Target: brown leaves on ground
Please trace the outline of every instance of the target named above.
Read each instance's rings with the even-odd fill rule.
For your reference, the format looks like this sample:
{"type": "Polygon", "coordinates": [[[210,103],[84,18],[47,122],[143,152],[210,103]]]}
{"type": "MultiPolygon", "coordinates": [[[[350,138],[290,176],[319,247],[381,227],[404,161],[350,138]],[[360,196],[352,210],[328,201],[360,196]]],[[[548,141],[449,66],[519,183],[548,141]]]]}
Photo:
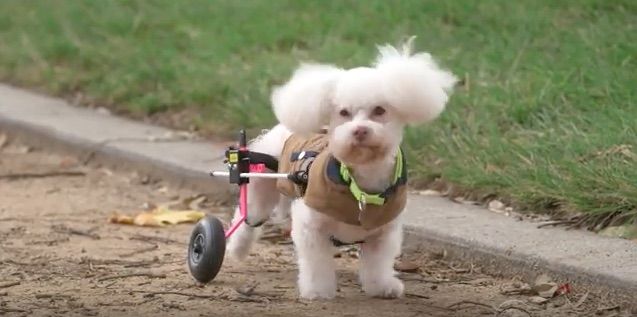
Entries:
{"type": "Polygon", "coordinates": [[[116,212],[108,218],[110,223],[154,227],[161,227],[169,225],[174,225],[182,223],[192,223],[196,222],[205,216],[205,213],[197,210],[173,210],[159,207],[154,210],[147,212],[142,212],[133,217],[116,212]]]}

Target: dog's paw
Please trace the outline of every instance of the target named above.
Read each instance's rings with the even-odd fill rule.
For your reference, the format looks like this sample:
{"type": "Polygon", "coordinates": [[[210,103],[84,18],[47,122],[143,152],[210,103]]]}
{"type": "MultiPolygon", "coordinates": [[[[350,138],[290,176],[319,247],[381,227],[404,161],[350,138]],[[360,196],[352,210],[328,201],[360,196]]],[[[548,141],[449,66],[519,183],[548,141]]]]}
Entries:
{"type": "Polygon", "coordinates": [[[310,288],[306,288],[304,289],[300,289],[300,296],[302,299],[309,300],[332,299],[336,296],[336,289],[328,289],[310,288]]]}
{"type": "Polygon", "coordinates": [[[395,277],[391,277],[380,281],[381,280],[365,283],[364,282],[363,288],[364,292],[368,295],[373,297],[384,298],[397,298],[402,297],[404,290],[404,286],[402,281],[395,277]]]}
{"type": "Polygon", "coordinates": [[[226,248],[226,256],[235,261],[243,261],[249,254],[251,245],[250,241],[242,241],[234,237],[229,239],[226,248]]]}

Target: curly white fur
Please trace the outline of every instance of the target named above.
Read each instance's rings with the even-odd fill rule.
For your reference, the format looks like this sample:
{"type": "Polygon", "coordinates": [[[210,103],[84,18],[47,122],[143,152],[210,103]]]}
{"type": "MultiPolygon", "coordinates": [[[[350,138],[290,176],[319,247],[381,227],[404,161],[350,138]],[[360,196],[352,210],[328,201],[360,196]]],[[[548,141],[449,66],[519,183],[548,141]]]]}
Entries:
{"type": "MultiPolygon", "coordinates": [[[[440,69],[428,53],[411,54],[411,39],[400,50],[391,46],[379,46],[380,53],[373,67],[362,67],[345,70],[330,65],[304,64],[296,71],[288,82],[274,90],[272,97],[273,109],[280,124],[257,139],[250,145],[251,149],[279,157],[285,140],[293,133],[314,133],[328,124],[329,150],[335,157],[348,166],[360,187],[367,192],[379,192],[391,185],[396,156],[402,139],[402,131],[407,124],[417,124],[434,120],[443,110],[456,79],[450,72],[440,69]]],[[[366,240],[361,246],[360,278],[363,290],[371,296],[391,298],[400,297],[403,292],[403,283],[394,276],[393,264],[395,257],[400,254],[402,239],[401,217],[379,228],[368,230],[342,223],[308,206],[300,199],[293,201],[278,194],[273,180],[257,179],[250,182],[248,223],[255,223],[268,218],[274,210],[292,215],[292,236],[298,257],[299,271],[299,289],[301,297],[309,299],[334,298],[337,289],[333,248],[329,239],[330,235],[342,241],[366,240]]],[[[229,241],[228,248],[229,255],[240,259],[248,255],[251,244],[259,234],[256,229],[242,225],[229,241]]]]}

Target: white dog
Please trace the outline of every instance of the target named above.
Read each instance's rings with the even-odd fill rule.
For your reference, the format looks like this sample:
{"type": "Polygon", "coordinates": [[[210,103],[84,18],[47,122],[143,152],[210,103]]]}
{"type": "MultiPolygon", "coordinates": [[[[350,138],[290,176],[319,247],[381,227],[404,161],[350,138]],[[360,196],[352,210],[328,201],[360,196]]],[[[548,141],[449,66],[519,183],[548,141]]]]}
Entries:
{"type": "MultiPolygon", "coordinates": [[[[379,55],[373,67],[362,67],[346,70],[329,65],[309,64],[301,65],[286,84],[275,89],[272,95],[273,109],[280,124],[251,142],[250,150],[269,154],[281,160],[290,159],[281,155],[287,140],[293,135],[312,135],[327,126],[327,152],[355,181],[358,189],[352,189],[352,199],[360,204],[342,212],[358,214],[359,223],[370,204],[361,198],[375,196],[367,193],[383,193],[395,184],[401,153],[400,147],[404,126],[428,122],[436,118],[443,111],[456,80],[451,73],[440,68],[428,53],[411,54],[411,39],[400,49],[388,45],[379,48],[379,55]],[[363,193],[358,197],[355,192],[363,193]]],[[[252,179],[250,185],[248,224],[257,224],[267,220],[275,209],[291,214],[292,226],[291,233],[298,259],[299,274],[298,281],[300,296],[307,299],[334,298],[337,290],[333,241],[353,242],[360,243],[361,251],[359,275],[363,290],[370,296],[388,298],[400,297],[403,293],[403,284],[396,276],[393,266],[395,259],[401,252],[402,236],[402,225],[399,213],[405,205],[399,203],[393,212],[395,216],[376,227],[359,225],[341,219],[309,205],[304,197],[292,197],[281,195],[275,179],[252,179]]],[[[228,252],[231,257],[241,259],[248,255],[251,244],[258,236],[259,230],[245,224],[229,239],[228,252]]]]}

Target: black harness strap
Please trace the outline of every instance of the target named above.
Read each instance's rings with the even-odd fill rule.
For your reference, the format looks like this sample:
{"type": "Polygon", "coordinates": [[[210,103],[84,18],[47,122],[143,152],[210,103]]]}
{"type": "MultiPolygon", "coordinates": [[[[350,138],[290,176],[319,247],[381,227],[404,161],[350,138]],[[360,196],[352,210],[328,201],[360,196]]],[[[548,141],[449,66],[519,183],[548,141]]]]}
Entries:
{"type": "Polygon", "coordinates": [[[277,158],[274,157],[268,154],[257,152],[250,151],[248,155],[249,155],[250,163],[253,164],[263,164],[269,169],[273,171],[278,171],[278,166],[279,162],[278,162],[277,158]]]}

